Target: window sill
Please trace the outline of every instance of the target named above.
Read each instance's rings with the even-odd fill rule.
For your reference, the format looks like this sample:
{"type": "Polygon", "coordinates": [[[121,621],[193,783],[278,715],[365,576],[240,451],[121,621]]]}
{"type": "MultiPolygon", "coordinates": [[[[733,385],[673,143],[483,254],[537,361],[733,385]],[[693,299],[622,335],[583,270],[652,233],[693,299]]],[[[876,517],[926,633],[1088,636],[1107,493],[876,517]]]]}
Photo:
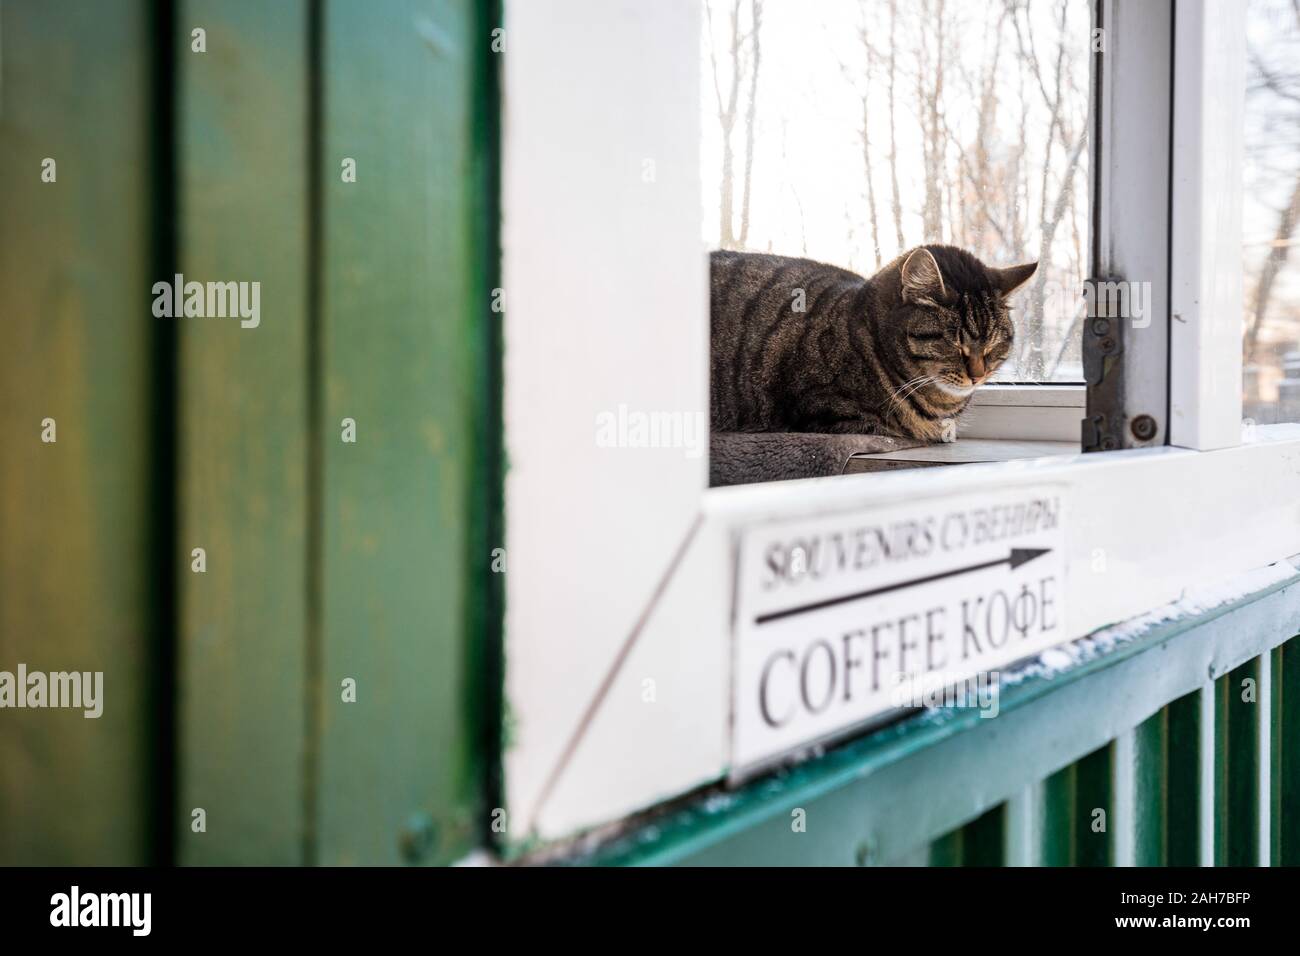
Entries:
{"type": "Polygon", "coordinates": [[[947,465],[1000,462],[1065,455],[1075,455],[1081,453],[1079,441],[1019,440],[982,438],[964,439],[955,442],[879,452],[853,454],[848,461],[842,473],[850,474],[947,465]]]}

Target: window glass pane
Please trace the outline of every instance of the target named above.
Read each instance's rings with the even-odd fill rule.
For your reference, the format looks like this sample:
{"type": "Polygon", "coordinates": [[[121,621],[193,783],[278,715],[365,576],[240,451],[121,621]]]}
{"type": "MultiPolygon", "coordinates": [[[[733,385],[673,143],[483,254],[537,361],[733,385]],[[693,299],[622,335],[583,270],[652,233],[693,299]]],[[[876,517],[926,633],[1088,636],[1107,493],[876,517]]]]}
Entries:
{"type": "Polygon", "coordinates": [[[1018,344],[997,377],[1007,381],[1081,381],[1081,283],[1088,267],[1091,4],[1071,0],[708,0],[703,52],[703,166],[705,239],[710,248],[732,248],[814,258],[869,275],[911,246],[939,242],[962,246],[993,266],[1040,260],[1039,273],[1014,297],[1018,344]]]}
{"type": "Polygon", "coordinates": [[[1293,246],[1298,242],[1297,216],[1300,211],[1300,6],[1290,0],[1247,0],[1247,82],[1246,96],[1243,217],[1245,290],[1245,317],[1243,339],[1244,415],[1248,424],[1300,420],[1300,275],[1293,246]]]}

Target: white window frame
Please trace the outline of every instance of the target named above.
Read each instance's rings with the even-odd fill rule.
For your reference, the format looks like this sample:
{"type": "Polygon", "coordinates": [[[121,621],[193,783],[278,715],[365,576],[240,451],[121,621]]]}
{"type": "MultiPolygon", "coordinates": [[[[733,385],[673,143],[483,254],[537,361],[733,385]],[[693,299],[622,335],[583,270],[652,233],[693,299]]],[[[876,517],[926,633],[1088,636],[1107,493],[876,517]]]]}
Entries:
{"type": "Polygon", "coordinates": [[[1089,387],[1087,418],[1096,427],[1084,429],[1084,450],[1162,446],[1168,442],[1169,233],[1174,12],[1174,0],[1152,0],[1136,4],[1112,0],[1095,0],[1094,14],[1104,47],[1093,59],[1092,271],[1094,280],[1144,283],[1149,293],[1148,313],[1142,322],[1119,315],[1112,330],[1090,317],[1084,327],[1084,365],[1089,387]],[[1091,378],[1090,357],[1107,336],[1120,339],[1121,352],[1108,362],[1111,374],[1091,378]],[[1133,422],[1144,416],[1156,424],[1150,436],[1142,439],[1133,430],[1133,422]]]}
{"type": "Polygon", "coordinates": [[[1083,385],[1043,383],[987,385],[977,390],[958,427],[958,438],[976,438],[1022,440],[1080,441],[1080,424],[1086,408],[1086,390],[1083,385]]]}
{"type": "Polygon", "coordinates": [[[1175,14],[1175,33],[1170,270],[1170,443],[1191,449],[1229,448],[1241,440],[1242,400],[1242,310],[1243,294],[1241,189],[1224,190],[1219,183],[1242,183],[1246,68],[1244,14],[1241,4],[1213,2],[1178,2],[1175,14]]]}
{"type": "MultiPolygon", "coordinates": [[[[1188,587],[1245,573],[1300,551],[1300,425],[1260,426],[1251,444],[1238,443],[1240,344],[1205,355],[1241,315],[1239,228],[1238,191],[1212,181],[1235,167],[1213,155],[1241,152],[1241,131],[1226,97],[1212,86],[1242,76],[1243,45],[1223,39],[1242,28],[1239,9],[1227,0],[1178,4],[1176,28],[1170,3],[1102,4],[1110,55],[1131,65],[1150,57],[1174,68],[1172,172],[1106,152],[1114,164],[1097,199],[1107,228],[1102,261],[1121,263],[1131,278],[1169,270],[1166,292],[1179,315],[1170,350],[1156,334],[1129,338],[1131,369],[1153,371],[1172,355],[1171,380],[1152,393],[1141,375],[1130,378],[1132,400],[1161,410],[1159,446],[1065,458],[708,489],[706,460],[687,449],[604,447],[596,440],[597,416],[624,409],[708,415],[707,269],[700,229],[698,44],[702,15],[696,0],[507,0],[503,156],[503,270],[506,293],[505,360],[507,583],[505,630],[510,743],[505,754],[508,834],[515,841],[565,838],[725,777],[730,765],[730,667],[737,542],[760,523],[814,515],[867,513],[890,503],[1050,481],[1067,490],[1067,604],[1072,638],[1173,601],[1188,587]],[[1172,219],[1185,234],[1163,257],[1143,264],[1142,249],[1166,248],[1167,222],[1155,237],[1128,205],[1153,189],[1173,196],[1172,219]],[[1124,33],[1119,16],[1143,17],[1124,33]],[[1105,572],[1095,571],[1097,550],[1105,553],[1105,572]]],[[[1103,137],[1103,149],[1133,149],[1139,125],[1153,120],[1124,96],[1103,93],[1099,128],[1131,135],[1103,137]]],[[[979,409],[1031,407],[982,402],[979,409]]]]}

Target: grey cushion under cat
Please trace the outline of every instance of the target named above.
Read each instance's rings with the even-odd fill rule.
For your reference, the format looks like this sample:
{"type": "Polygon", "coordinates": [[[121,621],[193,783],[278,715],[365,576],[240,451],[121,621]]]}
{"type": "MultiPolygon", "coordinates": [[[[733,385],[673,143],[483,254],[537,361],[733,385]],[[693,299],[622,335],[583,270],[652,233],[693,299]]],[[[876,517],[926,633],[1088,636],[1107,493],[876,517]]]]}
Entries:
{"type": "Polygon", "coordinates": [[[850,456],[859,453],[886,452],[916,447],[920,442],[883,436],[807,433],[758,433],[722,432],[711,435],[710,458],[710,486],[716,486],[838,475],[842,473],[850,456]]]}

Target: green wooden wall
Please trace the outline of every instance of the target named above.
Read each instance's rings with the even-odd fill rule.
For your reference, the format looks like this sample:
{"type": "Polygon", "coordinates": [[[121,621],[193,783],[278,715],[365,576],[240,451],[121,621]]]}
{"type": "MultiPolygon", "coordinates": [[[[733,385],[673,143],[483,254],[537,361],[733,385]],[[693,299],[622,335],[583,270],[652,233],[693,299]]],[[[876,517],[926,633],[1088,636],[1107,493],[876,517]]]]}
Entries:
{"type": "Polygon", "coordinates": [[[232,319],[183,319],[178,324],[178,649],[180,860],[193,863],[298,862],[305,834],[306,664],[309,641],[310,482],[309,343],[314,330],[309,304],[308,18],[305,2],[190,2],[179,3],[176,16],[177,269],[189,279],[224,278],[261,281],[260,324],[248,330],[232,319]],[[206,30],[207,53],[191,52],[191,29],[206,30]],[[190,823],[194,807],[206,811],[207,832],[195,833],[190,823]],[[206,572],[191,571],[192,549],[206,549],[206,572]]]}
{"type": "Polygon", "coordinates": [[[0,190],[0,668],[104,670],[107,706],[99,721],[60,711],[0,711],[0,863],[447,863],[481,842],[490,817],[496,687],[490,556],[499,509],[496,347],[491,305],[495,233],[478,225],[495,215],[494,7],[465,0],[358,4],[335,0],[129,0],[100,4],[8,0],[0,8],[0,190]],[[238,318],[154,318],[151,286],[178,273],[190,281],[260,282],[260,324],[242,329],[238,318]],[[57,159],[57,182],[40,182],[43,157],[57,159]],[[43,418],[57,419],[57,443],[41,442],[43,418]],[[343,159],[356,160],[356,182],[343,181],[343,159]],[[344,442],[342,419],[355,420],[355,442],[344,442]],[[205,570],[193,570],[193,549],[204,549],[205,570]],[[343,681],[355,681],[355,702],[343,700],[343,681]]]}
{"type": "Polygon", "coordinates": [[[151,352],[155,327],[149,310],[152,267],[150,29],[147,3],[7,2],[0,9],[0,511],[0,670],[103,671],[105,707],[97,720],[69,710],[0,710],[0,863],[140,863],[152,853],[154,680],[157,588],[150,552],[155,519],[151,434],[151,352]],[[54,443],[42,442],[42,420],[55,421],[54,443]],[[42,162],[54,160],[54,182],[41,182],[42,162]]]}
{"type": "Polygon", "coordinates": [[[394,859],[398,845],[410,861],[447,858],[469,847],[483,818],[474,803],[475,741],[464,732],[475,700],[466,696],[466,675],[474,672],[465,635],[484,596],[463,585],[466,567],[490,572],[490,548],[474,507],[482,480],[471,468],[484,441],[477,428],[486,408],[465,396],[482,396],[483,317],[489,313],[490,287],[480,287],[474,228],[475,154],[470,132],[481,115],[466,86],[467,55],[479,25],[471,5],[395,0],[375,5],[332,0],[324,5],[322,147],[315,159],[323,187],[319,349],[321,545],[320,684],[317,853],[325,864],[394,859]],[[342,703],[339,683],[347,676],[357,680],[357,703],[342,703]],[[356,421],[356,444],[340,441],[343,419],[356,421]],[[343,183],[343,159],[356,160],[356,183],[343,183]]]}

